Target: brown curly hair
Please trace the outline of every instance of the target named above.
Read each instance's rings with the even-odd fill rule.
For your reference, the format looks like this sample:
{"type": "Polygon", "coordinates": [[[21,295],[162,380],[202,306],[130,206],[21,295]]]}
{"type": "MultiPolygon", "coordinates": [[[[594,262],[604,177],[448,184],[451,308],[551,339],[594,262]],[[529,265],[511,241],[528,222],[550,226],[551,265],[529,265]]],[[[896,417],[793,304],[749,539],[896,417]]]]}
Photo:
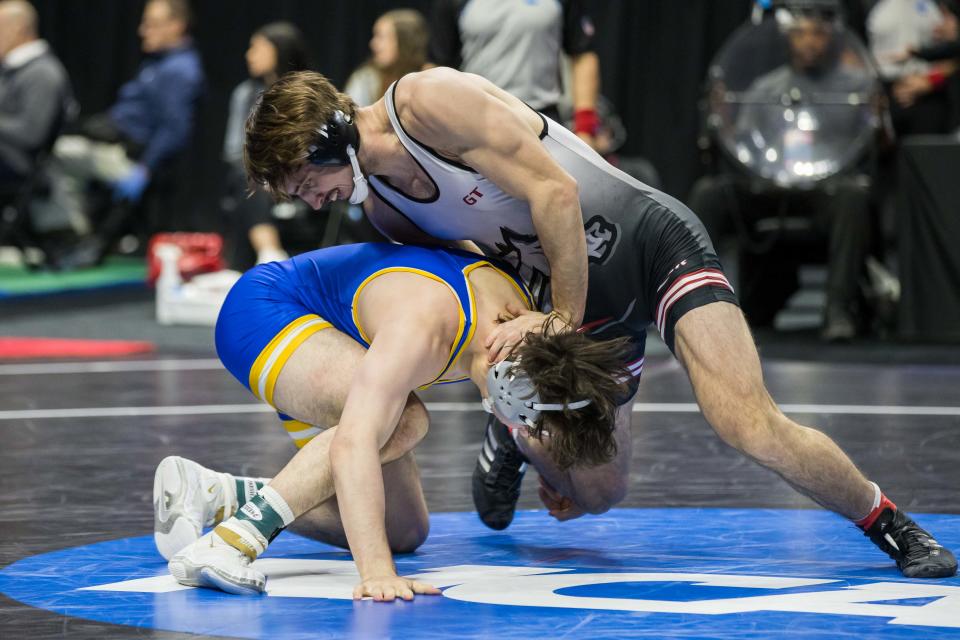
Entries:
{"type": "Polygon", "coordinates": [[[304,164],[309,153],[308,148],[316,142],[318,128],[331,119],[335,111],[339,110],[353,118],[357,106],[346,94],[339,92],[325,76],[312,70],[286,73],[263,93],[247,119],[245,128],[244,163],[251,188],[263,187],[278,200],[288,200],[289,196],[284,188],[290,176],[304,164]]]}
{"type": "Polygon", "coordinates": [[[530,378],[543,403],[567,403],[589,398],[590,404],[581,409],[543,412],[529,435],[542,441],[544,435],[549,433],[549,448],[552,458],[562,470],[575,466],[595,466],[610,462],[616,455],[615,424],[617,403],[626,397],[629,374],[626,365],[630,352],[629,340],[625,338],[599,341],[578,333],[555,333],[545,326],[542,333],[530,333],[514,352],[520,357],[520,367],[530,378]]]}

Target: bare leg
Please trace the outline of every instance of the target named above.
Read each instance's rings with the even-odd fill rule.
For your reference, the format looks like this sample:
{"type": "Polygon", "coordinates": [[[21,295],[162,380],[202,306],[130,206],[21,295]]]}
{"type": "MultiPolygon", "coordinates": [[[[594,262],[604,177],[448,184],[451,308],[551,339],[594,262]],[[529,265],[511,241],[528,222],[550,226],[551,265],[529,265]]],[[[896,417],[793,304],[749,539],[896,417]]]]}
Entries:
{"type": "MultiPolygon", "coordinates": [[[[265,550],[273,536],[284,526],[290,526],[307,513],[297,530],[311,537],[341,545],[346,542],[336,503],[329,451],[335,427],[312,438],[274,479],[236,515],[217,525],[214,531],[188,545],[171,558],[168,570],[181,584],[219,589],[238,594],[260,593],[265,590],[266,576],[249,563],[265,550]]],[[[282,412],[308,425],[323,425],[338,422],[348,389],[364,351],[348,337],[332,328],[311,335],[298,347],[284,365],[273,391],[272,403],[282,412]]],[[[426,411],[411,393],[394,433],[381,450],[381,461],[388,464],[382,470],[385,489],[385,512],[387,540],[392,552],[411,552],[426,540],[429,524],[428,513],[411,450],[427,431],[426,411]]],[[[410,584],[419,594],[437,591],[424,585],[410,584]]]]}
{"type": "Polygon", "coordinates": [[[698,403],[706,419],[723,441],[779,475],[796,489],[826,508],[855,520],[867,515],[873,506],[874,488],[840,448],[823,433],[792,421],[781,412],[765,388],[758,354],[743,315],[734,304],[717,302],[689,311],[676,324],[676,355],[688,372],[698,403]]]}
{"type": "Polygon", "coordinates": [[[632,450],[631,423],[633,399],[618,408],[616,419],[616,430],[617,454],[613,460],[603,465],[592,467],[574,467],[561,471],[549,453],[549,436],[542,442],[525,435],[518,438],[518,447],[537,471],[559,494],[570,499],[582,511],[593,514],[603,513],[622,500],[626,494],[632,450]]]}
{"type": "MultiPolygon", "coordinates": [[[[419,471],[412,453],[408,453],[399,459],[383,466],[385,494],[385,509],[387,536],[391,551],[398,553],[408,553],[413,551],[425,541],[429,530],[429,516],[419,480],[419,471]]],[[[337,499],[333,497],[307,512],[296,521],[290,529],[301,535],[343,548],[349,548],[340,517],[337,499]]]]}

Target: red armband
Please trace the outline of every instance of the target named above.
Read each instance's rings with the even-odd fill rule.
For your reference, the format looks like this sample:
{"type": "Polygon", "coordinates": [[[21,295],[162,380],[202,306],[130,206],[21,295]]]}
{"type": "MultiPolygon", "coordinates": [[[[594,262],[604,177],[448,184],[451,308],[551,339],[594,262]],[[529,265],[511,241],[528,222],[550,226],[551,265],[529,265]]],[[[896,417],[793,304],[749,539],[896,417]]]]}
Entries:
{"type": "Polygon", "coordinates": [[[574,132],[579,134],[582,133],[594,136],[599,128],[600,121],[596,110],[588,108],[574,110],[574,132]]]}
{"type": "Polygon", "coordinates": [[[946,83],[947,75],[941,70],[937,69],[929,72],[927,75],[927,79],[930,83],[932,88],[936,90],[942,88],[946,83]]]}

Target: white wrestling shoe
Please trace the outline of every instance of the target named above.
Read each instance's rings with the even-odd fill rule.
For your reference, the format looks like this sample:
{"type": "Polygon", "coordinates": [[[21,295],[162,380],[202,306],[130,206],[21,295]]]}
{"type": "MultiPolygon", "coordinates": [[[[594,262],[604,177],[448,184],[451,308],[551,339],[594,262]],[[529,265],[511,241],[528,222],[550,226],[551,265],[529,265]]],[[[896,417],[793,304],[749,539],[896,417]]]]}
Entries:
{"type": "Polygon", "coordinates": [[[214,472],[190,460],[176,456],[169,456],[161,461],[155,472],[153,495],[155,522],[154,538],[157,549],[165,559],[170,560],[175,554],[200,538],[203,527],[218,523],[232,515],[237,510],[236,481],[230,474],[214,472]]]}
{"type": "Polygon", "coordinates": [[[250,567],[252,561],[247,555],[227,543],[212,530],[175,555],[168,564],[169,572],[179,583],[187,586],[211,588],[239,595],[254,595],[264,592],[266,581],[264,574],[250,567]]]}

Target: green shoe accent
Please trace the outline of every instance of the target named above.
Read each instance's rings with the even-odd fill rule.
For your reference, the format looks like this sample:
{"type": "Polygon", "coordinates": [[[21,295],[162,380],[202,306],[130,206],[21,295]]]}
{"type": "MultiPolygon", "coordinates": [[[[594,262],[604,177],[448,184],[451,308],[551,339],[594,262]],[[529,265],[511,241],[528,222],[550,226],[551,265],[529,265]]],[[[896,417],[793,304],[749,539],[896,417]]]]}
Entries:
{"type": "Polygon", "coordinates": [[[236,489],[236,493],[238,504],[238,509],[248,502],[252,498],[257,495],[258,491],[265,486],[265,483],[256,480],[252,478],[244,477],[235,477],[236,489]]]}
{"type": "Polygon", "coordinates": [[[284,528],[283,518],[267,501],[262,495],[257,494],[245,504],[236,514],[236,518],[252,526],[270,543],[284,528]]]}

